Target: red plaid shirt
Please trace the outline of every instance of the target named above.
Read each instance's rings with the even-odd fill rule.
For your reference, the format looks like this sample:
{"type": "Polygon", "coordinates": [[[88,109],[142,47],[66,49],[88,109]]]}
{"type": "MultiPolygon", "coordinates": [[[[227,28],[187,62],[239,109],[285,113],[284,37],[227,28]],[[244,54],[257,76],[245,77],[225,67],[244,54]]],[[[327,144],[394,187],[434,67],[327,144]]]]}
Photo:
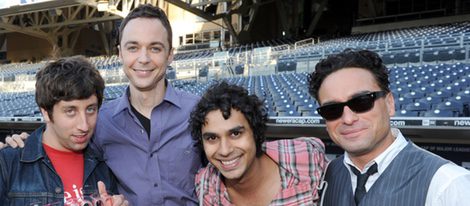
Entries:
{"type": "MultiPolygon", "coordinates": [[[[270,204],[270,206],[299,206],[316,205],[319,200],[319,195],[317,189],[321,179],[323,172],[327,165],[327,161],[325,156],[323,143],[317,138],[311,138],[304,137],[293,139],[286,139],[267,142],[263,145],[263,151],[277,163],[280,167],[281,185],[281,190],[270,204]]],[[[197,194],[199,198],[202,190],[203,194],[203,205],[233,205],[230,200],[227,189],[220,177],[221,175],[215,167],[209,163],[207,167],[201,169],[196,176],[195,182],[197,194]],[[203,183],[203,188],[200,187],[203,183]]]]}

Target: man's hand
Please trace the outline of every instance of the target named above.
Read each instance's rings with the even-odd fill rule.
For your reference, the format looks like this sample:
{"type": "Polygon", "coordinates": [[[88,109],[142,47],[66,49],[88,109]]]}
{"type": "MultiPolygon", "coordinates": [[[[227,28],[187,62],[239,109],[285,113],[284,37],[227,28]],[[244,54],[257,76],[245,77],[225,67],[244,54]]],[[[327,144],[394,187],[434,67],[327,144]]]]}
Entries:
{"type": "Polygon", "coordinates": [[[13,148],[19,147],[22,148],[24,147],[24,143],[27,138],[28,138],[29,134],[25,132],[20,133],[22,134],[14,134],[11,136],[7,136],[5,139],[5,143],[1,143],[0,141],[0,149],[4,147],[9,146],[13,148]]]}
{"type": "Polygon", "coordinates": [[[98,184],[98,188],[99,194],[105,206],[128,206],[129,204],[127,200],[126,201],[123,195],[113,195],[111,196],[107,193],[105,184],[101,181],[100,181],[96,184],[98,184]]]}

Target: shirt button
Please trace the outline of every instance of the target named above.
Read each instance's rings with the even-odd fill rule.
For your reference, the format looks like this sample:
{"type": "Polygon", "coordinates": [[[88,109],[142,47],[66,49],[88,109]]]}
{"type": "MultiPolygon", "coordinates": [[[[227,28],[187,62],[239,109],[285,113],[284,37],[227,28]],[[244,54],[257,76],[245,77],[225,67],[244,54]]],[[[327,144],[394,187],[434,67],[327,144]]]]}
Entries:
{"type": "Polygon", "coordinates": [[[153,153],[149,155],[151,156],[150,157],[152,158],[153,157],[153,153]]]}
{"type": "Polygon", "coordinates": [[[158,187],[158,184],[156,183],[154,183],[154,187],[158,187]]]}
{"type": "Polygon", "coordinates": [[[56,187],[55,189],[55,193],[59,194],[60,192],[61,194],[62,189],[60,187],[56,187]]]}
{"type": "Polygon", "coordinates": [[[144,130],[140,130],[140,131],[143,135],[144,131],[144,130]]]}

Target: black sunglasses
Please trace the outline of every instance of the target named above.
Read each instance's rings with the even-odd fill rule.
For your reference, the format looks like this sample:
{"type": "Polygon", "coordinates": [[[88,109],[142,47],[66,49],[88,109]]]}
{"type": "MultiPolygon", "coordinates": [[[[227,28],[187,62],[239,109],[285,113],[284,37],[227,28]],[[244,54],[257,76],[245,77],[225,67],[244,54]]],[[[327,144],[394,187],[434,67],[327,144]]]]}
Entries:
{"type": "Polygon", "coordinates": [[[342,116],[344,110],[344,106],[348,106],[351,110],[357,113],[361,113],[366,112],[373,108],[375,101],[379,98],[384,96],[388,93],[384,91],[377,91],[375,92],[371,92],[357,96],[345,102],[330,104],[322,106],[317,108],[317,112],[326,120],[330,121],[338,119],[342,116]]]}

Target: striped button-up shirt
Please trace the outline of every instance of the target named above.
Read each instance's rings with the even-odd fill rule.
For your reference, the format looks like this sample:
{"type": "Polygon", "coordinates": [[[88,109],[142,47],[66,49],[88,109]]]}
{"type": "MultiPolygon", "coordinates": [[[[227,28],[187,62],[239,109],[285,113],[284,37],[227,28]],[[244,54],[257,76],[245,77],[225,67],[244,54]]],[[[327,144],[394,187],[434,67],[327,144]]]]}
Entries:
{"type": "MultiPolygon", "coordinates": [[[[317,138],[312,138],[302,137],[302,138],[278,140],[264,143],[263,147],[263,151],[278,164],[281,178],[281,190],[271,202],[269,206],[289,206],[316,205],[319,199],[317,188],[321,180],[322,175],[327,163],[325,156],[323,143],[317,138]]],[[[195,185],[196,183],[196,192],[203,204],[200,205],[232,205],[228,192],[221,178],[221,174],[210,162],[207,167],[201,169],[196,176],[195,185]]]]}

